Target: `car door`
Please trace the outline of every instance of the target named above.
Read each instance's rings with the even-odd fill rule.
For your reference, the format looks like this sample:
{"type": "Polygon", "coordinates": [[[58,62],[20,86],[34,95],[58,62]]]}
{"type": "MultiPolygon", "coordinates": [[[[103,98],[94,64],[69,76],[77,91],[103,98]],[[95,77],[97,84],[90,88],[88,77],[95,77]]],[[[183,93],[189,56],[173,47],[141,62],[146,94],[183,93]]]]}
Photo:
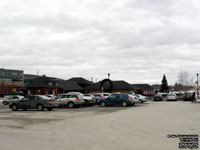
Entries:
{"type": "Polygon", "coordinates": [[[68,103],[69,95],[62,95],[61,101],[60,104],[65,105],[68,103]]]}
{"type": "Polygon", "coordinates": [[[37,96],[31,96],[29,100],[29,108],[31,109],[35,109],[37,104],[39,100],[39,97],[37,96]]]}
{"type": "Polygon", "coordinates": [[[117,103],[116,96],[118,95],[110,95],[112,96],[108,97],[106,101],[108,105],[116,105],[117,103]]]}
{"type": "Polygon", "coordinates": [[[23,99],[18,102],[19,106],[18,107],[22,109],[29,109],[30,107],[29,100],[30,102],[30,97],[27,97],[23,99]]]}
{"type": "Polygon", "coordinates": [[[114,97],[113,101],[114,105],[121,105],[121,103],[123,99],[123,95],[119,94],[116,94],[114,97]]]}

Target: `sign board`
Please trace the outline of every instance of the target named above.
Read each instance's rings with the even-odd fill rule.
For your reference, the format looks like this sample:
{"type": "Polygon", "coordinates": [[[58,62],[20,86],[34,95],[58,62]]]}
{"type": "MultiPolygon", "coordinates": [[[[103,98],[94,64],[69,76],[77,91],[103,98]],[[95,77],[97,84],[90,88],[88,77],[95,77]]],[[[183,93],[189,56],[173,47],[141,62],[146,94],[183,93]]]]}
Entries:
{"type": "Polygon", "coordinates": [[[13,92],[16,92],[17,91],[16,88],[13,88],[13,92]]]}

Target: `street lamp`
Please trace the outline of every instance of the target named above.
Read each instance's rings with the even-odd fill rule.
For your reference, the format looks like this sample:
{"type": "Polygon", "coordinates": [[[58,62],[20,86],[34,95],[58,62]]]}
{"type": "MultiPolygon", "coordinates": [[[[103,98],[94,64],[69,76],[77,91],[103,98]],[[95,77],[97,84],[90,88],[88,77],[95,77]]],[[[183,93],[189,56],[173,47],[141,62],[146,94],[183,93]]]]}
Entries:
{"type": "Polygon", "coordinates": [[[110,73],[108,73],[108,80],[110,77],[110,73]]]}
{"type": "Polygon", "coordinates": [[[196,81],[197,85],[197,99],[198,97],[198,87],[199,89],[198,82],[198,76],[199,74],[197,72],[196,76],[197,74],[197,83],[196,81]]]}

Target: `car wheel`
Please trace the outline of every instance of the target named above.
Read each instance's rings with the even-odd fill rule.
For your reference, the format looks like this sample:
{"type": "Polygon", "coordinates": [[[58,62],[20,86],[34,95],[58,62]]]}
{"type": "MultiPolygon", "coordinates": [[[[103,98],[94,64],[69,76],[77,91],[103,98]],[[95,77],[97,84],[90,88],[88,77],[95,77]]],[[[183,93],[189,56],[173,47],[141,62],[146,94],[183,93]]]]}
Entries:
{"type": "Polygon", "coordinates": [[[43,111],[44,110],[44,106],[42,104],[38,104],[40,105],[37,105],[37,110],[39,111],[43,111]]]}
{"type": "Polygon", "coordinates": [[[54,109],[52,108],[47,108],[48,111],[52,111],[54,109]]]}
{"type": "Polygon", "coordinates": [[[105,107],[106,105],[106,103],[104,102],[102,102],[100,103],[101,107],[105,107]]]}
{"type": "Polygon", "coordinates": [[[122,107],[127,107],[128,105],[128,103],[124,101],[122,103],[122,107]]]}
{"type": "Polygon", "coordinates": [[[7,102],[5,101],[2,102],[4,103],[2,104],[7,105],[7,102]]]}
{"type": "Polygon", "coordinates": [[[68,108],[73,108],[74,107],[74,103],[72,102],[71,101],[68,105],[68,108]]]}
{"type": "Polygon", "coordinates": [[[12,105],[12,110],[15,111],[19,110],[18,109],[17,105],[15,104],[12,105]]]}
{"type": "Polygon", "coordinates": [[[87,101],[85,101],[85,106],[88,107],[89,106],[89,102],[87,101]]]}

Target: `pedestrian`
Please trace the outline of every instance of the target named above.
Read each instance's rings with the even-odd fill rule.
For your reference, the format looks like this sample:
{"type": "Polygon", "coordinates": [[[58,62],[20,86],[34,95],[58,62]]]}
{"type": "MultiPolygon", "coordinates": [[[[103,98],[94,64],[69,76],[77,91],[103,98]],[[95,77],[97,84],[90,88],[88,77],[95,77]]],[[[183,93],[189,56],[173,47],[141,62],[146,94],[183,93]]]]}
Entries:
{"type": "Polygon", "coordinates": [[[195,92],[193,92],[192,97],[192,102],[196,101],[196,97],[195,92]]]}

